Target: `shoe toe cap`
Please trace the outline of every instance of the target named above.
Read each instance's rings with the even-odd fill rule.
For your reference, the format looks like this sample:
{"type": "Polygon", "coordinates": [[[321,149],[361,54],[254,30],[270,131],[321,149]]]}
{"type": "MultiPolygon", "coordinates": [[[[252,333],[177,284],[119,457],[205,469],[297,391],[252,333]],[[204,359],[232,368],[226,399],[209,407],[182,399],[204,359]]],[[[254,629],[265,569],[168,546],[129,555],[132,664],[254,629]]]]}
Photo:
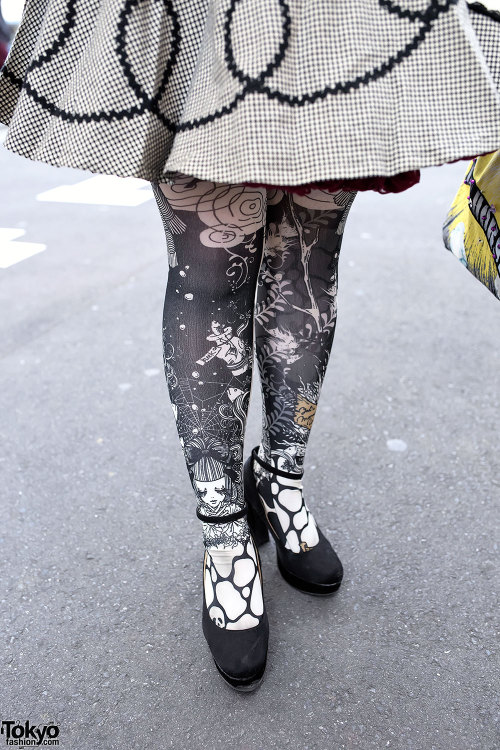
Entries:
{"type": "Polygon", "coordinates": [[[277,546],[277,550],[281,564],[297,578],[313,584],[324,585],[333,585],[341,581],[343,574],[343,566],[337,554],[318,526],[319,543],[306,552],[295,553],[288,550],[284,550],[277,546]]]}
{"type": "Polygon", "coordinates": [[[260,624],[252,628],[241,630],[230,630],[219,628],[209,616],[204,606],[202,623],[204,635],[216,664],[219,670],[233,685],[250,683],[261,677],[265,669],[267,657],[269,630],[268,614],[265,610],[260,624]]]}

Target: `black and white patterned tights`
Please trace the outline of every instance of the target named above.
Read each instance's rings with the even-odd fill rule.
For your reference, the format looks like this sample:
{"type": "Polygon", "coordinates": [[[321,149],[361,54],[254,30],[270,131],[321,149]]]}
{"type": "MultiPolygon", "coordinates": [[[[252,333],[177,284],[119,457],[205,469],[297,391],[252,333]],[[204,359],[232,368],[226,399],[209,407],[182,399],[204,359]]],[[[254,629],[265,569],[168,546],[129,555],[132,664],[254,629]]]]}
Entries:
{"type": "MultiPolygon", "coordinates": [[[[293,473],[302,471],[306,447],[330,353],[336,322],[337,267],[344,225],[356,193],[343,191],[332,193],[316,189],[306,196],[288,194],[284,191],[206,181],[177,173],[171,183],[151,183],[164,225],[169,257],[169,270],[163,317],[164,364],[170,399],[183,452],[199,511],[206,515],[226,515],[244,507],[242,475],[244,435],[251,388],[254,339],[263,397],[263,431],[258,455],[272,465],[293,473]]],[[[203,542],[208,551],[204,590],[209,615],[222,628],[243,629],[257,625],[263,611],[262,592],[247,518],[228,523],[202,523],[203,542]]],[[[254,461],[259,492],[268,509],[270,520],[286,546],[298,553],[318,542],[315,521],[303,498],[301,480],[276,478],[254,461]]]]}

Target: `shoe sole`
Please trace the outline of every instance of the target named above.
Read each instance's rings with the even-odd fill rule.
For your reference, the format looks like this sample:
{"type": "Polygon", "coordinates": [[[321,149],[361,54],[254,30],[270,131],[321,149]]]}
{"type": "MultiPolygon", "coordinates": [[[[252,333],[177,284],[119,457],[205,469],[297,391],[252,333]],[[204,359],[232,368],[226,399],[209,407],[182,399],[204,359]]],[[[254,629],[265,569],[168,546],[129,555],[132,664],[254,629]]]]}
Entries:
{"type": "Polygon", "coordinates": [[[263,680],[267,662],[265,663],[261,673],[257,678],[247,682],[240,682],[225,673],[217,663],[214,657],[212,657],[216,667],[226,683],[232,688],[241,692],[252,692],[261,684],[263,680]]]}

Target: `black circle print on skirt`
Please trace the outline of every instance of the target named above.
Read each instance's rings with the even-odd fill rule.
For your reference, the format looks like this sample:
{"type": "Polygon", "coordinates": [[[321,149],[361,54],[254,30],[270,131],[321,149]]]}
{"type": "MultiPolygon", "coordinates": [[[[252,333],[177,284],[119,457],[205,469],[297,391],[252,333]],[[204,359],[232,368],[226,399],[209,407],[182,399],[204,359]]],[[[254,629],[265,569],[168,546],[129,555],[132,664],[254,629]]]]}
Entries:
{"type": "MultiPolygon", "coordinates": [[[[245,71],[238,64],[238,39],[244,44],[248,37],[245,26],[249,21],[245,8],[255,0],[233,0],[225,13],[224,28],[224,55],[227,69],[243,86],[229,104],[200,118],[179,123],[175,122],[162,111],[161,101],[179,56],[182,40],[181,22],[173,0],[126,0],[120,12],[114,39],[114,53],[118,60],[129,89],[138,100],[136,104],[124,108],[86,112],[69,112],[50,101],[30,83],[30,73],[54,62],[63,51],[74,54],[72,47],[72,34],[78,22],[78,8],[84,0],[67,0],[65,20],[56,38],[29,66],[24,80],[7,68],[2,72],[8,79],[21,88],[44,109],[63,120],[73,122],[92,122],[130,119],[147,111],[153,113],[173,133],[197,128],[232,112],[249,93],[256,92],[291,106],[302,106],[328,96],[344,94],[385,76],[422,44],[437,18],[456,4],[459,0],[408,0],[402,4],[388,0],[378,0],[379,12],[397,18],[404,28],[403,36],[409,37],[400,49],[395,49],[371,69],[362,72],[344,81],[338,81],[317,91],[294,95],[280,91],[265,83],[284,62],[289,47],[292,21],[289,3],[284,0],[272,0],[266,5],[267,23],[262,29],[262,45],[256,49],[255,71],[245,71]],[[137,41],[140,37],[140,10],[148,4],[150,13],[156,8],[162,28],[162,37],[169,39],[169,48],[166,52],[166,61],[161,79],[155,89],[148,92],[140,80],[142,71],[134,69],[134,60],[139,61],[141,56],[137,54],[137,41]],[[263,62],[259,55],[270,46],[277,48],[273,57],[263,62]],[[266,28],[270,38],[266,39],[266,28]]],[[[244,50],[248,56],[248,44],[244,50]]]]}

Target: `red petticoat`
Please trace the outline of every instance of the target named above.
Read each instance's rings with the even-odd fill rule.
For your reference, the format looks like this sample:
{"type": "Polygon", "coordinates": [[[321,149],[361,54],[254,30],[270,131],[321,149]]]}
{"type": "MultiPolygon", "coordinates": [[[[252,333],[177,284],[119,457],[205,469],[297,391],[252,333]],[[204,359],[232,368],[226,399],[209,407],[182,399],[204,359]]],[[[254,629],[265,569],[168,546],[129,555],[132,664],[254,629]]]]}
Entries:
{"type": "Polygon", "coordinates": [[[349,191],[360,191],[373,190],[380,193],[396,193],[404,191],[419,182],[420,178],[420,171],[416,170],[389,177],[378,177],[322,181],[294,186],[282,186],[270,185],[259,183],[242,183],[247,186],[260,187],[265,187],[271,189],[280,189],[285,191],[304,195],[315,189],[327,190],[331,192],[335,192],[341,189],[349,191]]]}
{"type": "MultiPolygon", "coordinates": [[[[294,186],[281,186],[259,183],[245,182],[244,185],[254,187],[263,187],[271,189],[278,189],[303,195],[314,189],[320,189],[335,192],[341,189],[348,191],[365,191],[372,190],[382,194],[393,193],[398,193],[408,189],[420,181],[420,170],[414,170],[387,177],[378,176],[363,178],[357,178],[341,180],[328,180],[294,186]]],[[[470,161],[480,155],[459,158],[448,164],[460,161],[470,161]]]]}

